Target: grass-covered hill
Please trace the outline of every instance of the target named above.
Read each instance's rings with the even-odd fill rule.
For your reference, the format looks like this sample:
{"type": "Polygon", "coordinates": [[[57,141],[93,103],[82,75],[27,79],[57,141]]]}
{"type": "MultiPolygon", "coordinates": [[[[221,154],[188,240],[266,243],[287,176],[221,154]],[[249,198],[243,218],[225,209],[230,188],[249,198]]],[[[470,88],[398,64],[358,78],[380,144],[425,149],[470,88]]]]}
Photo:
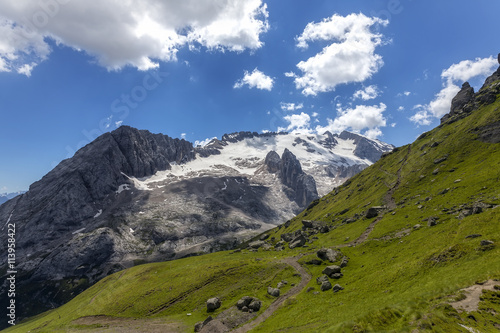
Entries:
{"type": "Polygon", "coordinates": [[[316,201],[294,219],[248,243],[239,251],[217,253],[162,263],[140,265],[105,278],[63,306],[9,328],[4,332],[193,332],[196,323],[204,321],[209,315],[215,319],[205,325],[201,332],[217,332],[240,325],[238,332],[390,332],[498,332],[500,328],[500,143],[494,139],[500,125],[500,81],[495,81],[487,94],[495,93],[493,102],[476,105],[470,114],[449,119],[439,127],[423,135],[411,144],[397,149],[326,196],[316,201]],[[238,311],[235,306],[244,295],[261,300],[261,309],[253,313],[238,311]],[[214,297],[221,299],[221,307],[207,314],[206,300],[214,297]],[[276,287],[281,281],[280,297],[268,295],[268,287],[276,287]],[[323,277],[325,268],[331,265],[332,276],[323,277]],[[330,287],[337,284],[344,289],[334,292],[330,287]],[[316,278],[326,281],[319,285],[316,278]]]}

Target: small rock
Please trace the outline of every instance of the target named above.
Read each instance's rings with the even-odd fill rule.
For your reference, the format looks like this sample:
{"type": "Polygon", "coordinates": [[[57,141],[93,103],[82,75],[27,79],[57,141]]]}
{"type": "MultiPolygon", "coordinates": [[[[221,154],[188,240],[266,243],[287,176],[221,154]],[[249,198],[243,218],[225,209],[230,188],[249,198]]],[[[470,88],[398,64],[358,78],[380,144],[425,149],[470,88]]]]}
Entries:
{"type": "Polygon", "coordinates": [[[209,299],[206,302],[207,310],[208,312],[212,312],[219,308],[221,306],[221,302],[219,298],[217,297],[209,299]]]}
{"type": "Polygon", "coordinates": [[[335,273],[330,276],[332,279],[339,279],[344,276],[343,275],[342,273],[341,273],[335,273]]]}
{"type": "Polygon", "coordinates": [[[280,290],[276,288],[268,287],[268,291],[267,289],[268,294],[274,297],[278,297],[280,294],[280,290]]]}
{"type": "Polygon", "coordinates": [[[436,226],[437,224],[437,218],[435,217],[429,217],[428,220],[427,224],[429,227],[436,226]]]}
{"type": "Polygon", "coordinates": [[[290,240],[289,248],[292,249],[296,248],[297,247],[303,247],[305,244],[307,240],[303,235],[299,235],[299,236],[295,238],[291,241],[290,240]]]}
{"type": "Polygon", "coordinates": [[[306,292],[310,292],[314,290],[314,287],[308,287],[306,291],[306,292]]]}
{"type": "Polygon", "coordinates": [[[381,206],[373,206],[368,209],[365,215],[365,217],[369,219],[378,216],[378,214],[386,208],[387,207],[381,206]]]}
{"type": "Polygon", "coordinates": [[[269,238],[269,234],[263,234],[262,236],[261,234],[260,240],[263,241],[267,240],[269,238]]]}
{"type": "Polygon", "coordinates": [[[437,194],[443,195],[449,192],[449,190],[451,189],[448,188],[444,189],[437,194]]]}
{"type": "Polygon", "coordinates": [[[249,312],[249,308],[247,306],[243,306],[245,307],[242,307],[241,311],[244,312],[249,312]]]}
{"type": "Polygon", "coordinates": [[[432,173],[433,175],[437,175],[439,172],[439,168],[436,168],[432,173]]]}
{"type": "Polygon", "coordinates": [[[306,264],[311,265],[316,265],[318,266],[322,264],[322,261],[318,259],[313,259],[311,260],[306,262],[306,264]]]}
{"type": "Polygon", "coordinates": [[[333,289],[333,292],[337,292],[345,289],[338,284],[335,284],[332,289],[333,289]]]}
{"type": "Polygon", "coordinates": [[[349,258],[345,256],[344,256],[341,261],[340,266],[342,268],[346,267],[349,261],[349,258]]]}
{"type": "Polygon", "coordinates": [[[200,332],[202,329],[204,325],[204,323],[203,322],[199,322],[195,324],[194,328],[194,332],[200,332]]]}
{"type": "Polygon", "coordinates": [[[458,183],[462,181],[461,179],[458,179],[454,181],[454,183],[458,183]]]}
{"type": "Polygon", "coordinates": [[[277,288],[280,289],[285,286],[282,282],[280,282],[277,284],[277,288]]]}
{"type": "Polygon", "coordinates": [[[469,235],[464,238],[469,239],[477,238],[483,236],[480,234],[473,234],[469,235]]]}
{"type": "Polygon", "coordinates": [[[489,240],[482,240],[480,244],[482,246],[486,246],[493,245],[494,243],[493,241],[489,240]]]}
{"type": "Polygon", "coordinates": [[[321,227],[320,229],[320,233],[327,233],[331,230],[330,229],[329,227],[325,225],[326,226],[321,227]]]}
{"type": "Polygon", "coordinates": [[[326,291],[333,288],[332,287],[332,286],[330,282],[328,281],[324,281],[321,285],[321,291],[326,291]]]}
{"type": "Polygon", "coordinates": [[[417,224],[413,226],[413,229],[416,230],[421,228],[421,225],[419,224],[417,224]]]}
{"type": "Polygon", "coordinates": [[[449,155],[446,155],[442,157],[434,160],[434,162],[433,160],[434,164],[438,164],[443,162],[447,160],[448,156],[449,155]]]}

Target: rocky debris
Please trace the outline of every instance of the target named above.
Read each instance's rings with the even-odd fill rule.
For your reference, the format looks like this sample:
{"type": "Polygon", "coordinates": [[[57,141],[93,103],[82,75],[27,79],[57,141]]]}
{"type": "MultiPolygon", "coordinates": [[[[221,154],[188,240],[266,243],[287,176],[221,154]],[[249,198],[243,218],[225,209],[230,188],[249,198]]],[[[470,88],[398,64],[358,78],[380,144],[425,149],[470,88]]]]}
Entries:
{"type": "Polygon", "coordinates": [[[221,300],[217,297],[213,297],[215,298],[211,298],[206,301],[207,311],[208,312],[212,312],[218,309],[221,305],[221,300]]]}
{"type": "Polygon", "coordinates": [[[336,265],[330,265],[332,266],[328,266],[321,272],[324,274],[328,276],[328,277],[332,277],[334,274],[338,274],[341,273],[341,267],[336,265]]]}
{"type": "Polygon", "coordinates": [[[239,310],[244,309],[242,308],[247,307],[248,309],[248,305],[255,299],[252,297],[248,296],[244,296],[238,301],[236,305],[239,310]]]}
{"type": "Polygon", "coordinates": [[[268,287],[267,292],[270,296],[277,297],[279,297],[280,293],[280,289],[271,287],[268,287]]]}
{"type": "Polygon", "coordinates": [[[318,258],[324,261],[328,261],[332,263],[336,261],[337,259],[341,254],[339,251],[336,251],[330,248],[323,248],[319,250],[318,250],[316,254],[318,258]]]}
{"type": "Polygon", "coordinates": [[[342,290],[343,290],[345,289],[338,284],[335,284],[332,289],[333,289],[333,292],[338,292],[342,290]]]}
{"type": "Polygon", "coordinates": [[[370,207],[365,214],[365,217],[369,219],[377,216],[388,207],[382,206],[372,206],[374,207],[370,207]]]}
{"type": "Polygon", "coordinates": [[[206,325],[214,319],[210,316],[209,316],[204,320],[206,321],[196,323],[194,329],[195,332],[200,332],[205,325],[206,325]]]}
{"type": "Polygon", "coordinates": [[[322,281],[321,288],[320,286],[321,290],[322,291],[326,291],[330,289],[332,289],[332,284],[328,281],[324,281],[323,283],[322,281]]]}

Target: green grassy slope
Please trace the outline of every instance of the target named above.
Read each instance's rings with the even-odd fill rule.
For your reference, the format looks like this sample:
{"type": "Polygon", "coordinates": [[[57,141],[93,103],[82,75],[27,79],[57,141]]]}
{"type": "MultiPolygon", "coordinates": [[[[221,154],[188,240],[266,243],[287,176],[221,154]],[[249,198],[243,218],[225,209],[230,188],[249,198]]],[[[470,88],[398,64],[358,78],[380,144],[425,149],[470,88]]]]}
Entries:
{"type": "Polygon", "coordinates": [[[462,325],[484,332],[497,332],[500,328],[500,290],[484,292],[478,310],[470,313],[457,311],[448,304],[464,297],[460,289],[491,279],[500,279],[500,145],[477,141],[478,128],[500,120],[500,98],[494,104],[481,108],[462,120],[441,126],[423,135],[412,144],[401,147],[315,203],[285,226],[268,231],[271,246],[278,242],[281,235],[301,229],[303,219],[322,221],[333,229],[328,233],[313,235],[318,238],[305,247],[280,251],[260,249],[256,252],[245,250],[236,253],[224,252],[163,263],[142,265],[107,277],[65,305],[7,330],[4,332],[86,332],[98,327],[74,323],[76,319],[88,316],[102,316],[164,320],[176,324],[178,331],[192,332],[194,323],[206,319],[205,300],[218,295],[224,303],[215,315],[235,304],[238,299],[246,295],[259,297],[263,302],[262,312],[275,300],[266,294],[267,287],[285,279],[289,281],[282,293],[301,280],[293,268],[280,261],[284,258],[303,254],[299,261],[313,276],[311,282],[297,295],[289,299],[270,317],[251,332],[469,332],[462,325]],[[351,260],[342,271],[344,276],[331,284],[339,283],[345,289],[337,293],[331,291],[321,292],[315,280],[328,263],[317,266],[308,263],[320,247],[338,248],[351,260]],[[369,207],[386,205],[387,209],[377,217],[369,219],[364,216],[369,207]],[[481,246],[481,240],[492,240],[494,245],[481,246]],[[429,218],[438,222],[435,226],[428,226],[429,218]],[[474,234],[482,235],[475,238],[466,237],[474,234]]]}

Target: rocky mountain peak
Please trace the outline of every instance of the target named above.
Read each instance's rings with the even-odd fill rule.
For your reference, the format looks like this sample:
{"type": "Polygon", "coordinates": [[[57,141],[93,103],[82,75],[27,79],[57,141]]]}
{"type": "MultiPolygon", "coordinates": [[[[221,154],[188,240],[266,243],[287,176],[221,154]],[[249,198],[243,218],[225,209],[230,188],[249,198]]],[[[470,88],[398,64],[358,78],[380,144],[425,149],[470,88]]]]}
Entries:
{"type": "MultiPolygon", "coordinates": [[[[495,102],[498,94],[500,93],[500,66],[496,71],[485,80],[485,82],[479,91],[475,93],[473,89],[467,81],[463,84],[461,89],[453,99],[450,108],[450,112],[441,118],[441,124],[453,122],[468,116],[472,112],[482,106],[489,105],[495,102]]],[[[500,65],[500,58],[499,63],[500,65]]]]}

